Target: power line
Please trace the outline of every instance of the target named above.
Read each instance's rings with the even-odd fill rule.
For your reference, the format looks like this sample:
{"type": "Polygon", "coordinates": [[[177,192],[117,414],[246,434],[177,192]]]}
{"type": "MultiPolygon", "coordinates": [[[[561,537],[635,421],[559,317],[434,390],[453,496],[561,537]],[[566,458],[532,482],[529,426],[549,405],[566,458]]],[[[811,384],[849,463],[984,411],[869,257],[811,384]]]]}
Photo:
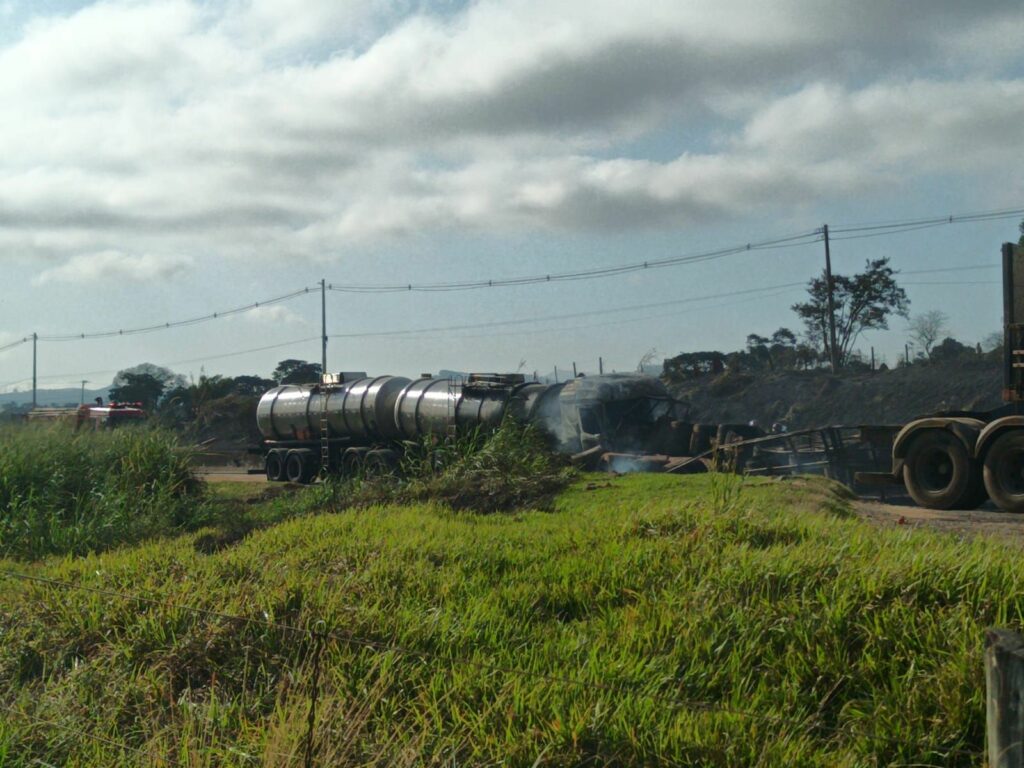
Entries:
{"type": "Polygon", "coordinates": [[[311,289],[307,287],[302,289],[265,300],[243,306],[183,320],[136,328],[87,333],[52,335],[41,335],[37,338],[41,341],[59,342],[111,337],[137,335],[197,324],[250,311],[262,307],[278,303],[302,295],[309,294],[311,289]]]}
{"type": "Polygon", "coordinates": [[[955,214],[899,221],[894,221],[853,225],[846,225],[830,226],[830,231],[838,233],[889,230],[928,225],[936,225],[999,220],[1019,217],[1024,215],[1024,208],[1015,208],[971,213],[955,214]]]}
{"type": "Polygon", "coordinates": [[[328,284],[328,290],[345,293],[395,293],[416,291],[429,292],[459,291],[558,282],[566,282],[614,276],[635,272],[714,260],[746,252],[812,244],[821,241],[821,234],[816,230],[764,241],[748,243],[699,253],[573,272],[555,273],[463,282],[416,284],[368,285],[328,284]]]}
{"type": "Polygon", "coordinates": [[[0,347],[0,353],[17,347],[31,340],[31,337],[24,337],[20,339],[6,344],[0,347]]]}
{"type": "Polygon", "coordinates": [[[768,286],[752,289],[700,296],[668,301],[599,309],[575,313],[569,313],[528,318],[522,318],[427,328],[351,333],[343,333],[331,334],[331,338],[365,338],[395,336],[483,328],[528,324],[542,321],[572,319],[597,315],[602,316],[615,313],[690,303],[710,299],[753,294],[785,288],[790,288],[803,285],[802,282],[768,286]]]}

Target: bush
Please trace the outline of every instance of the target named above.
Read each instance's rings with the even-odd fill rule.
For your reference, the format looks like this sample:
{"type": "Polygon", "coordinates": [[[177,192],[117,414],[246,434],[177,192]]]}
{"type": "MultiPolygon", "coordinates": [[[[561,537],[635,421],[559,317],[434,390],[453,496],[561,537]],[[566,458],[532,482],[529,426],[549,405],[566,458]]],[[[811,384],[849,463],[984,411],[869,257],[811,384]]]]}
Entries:
{"type": "MultiPolygon", "coordinates": [[[[553,451],[544,435],[534,427],[508,420],[492,433],[478,430],[452,438],[427,437],[419,441],[406,443],[400,470],[393,475],[383,476],[364,475],[355,479],[335,480],[313,494],[320,508],[364,507],[378,504],[435,501],[455,509],[487,513],[529,508],[548,509],[554,496],[568,484],[575,474],[564,456],[553,451]]],[[[308,500],[299,499],[295,502],[308,507],[308,500]]]]}
{"type": "Polygon", "coordinates": [[[203,523],[208,513],[201,482],[190,471],[190,456],[168,432],[138,427],[108,432],[73,432],[65,425],[12,426],[0,430],[0,556],[34,558],[53,553],[79,554],[203,523]]]}

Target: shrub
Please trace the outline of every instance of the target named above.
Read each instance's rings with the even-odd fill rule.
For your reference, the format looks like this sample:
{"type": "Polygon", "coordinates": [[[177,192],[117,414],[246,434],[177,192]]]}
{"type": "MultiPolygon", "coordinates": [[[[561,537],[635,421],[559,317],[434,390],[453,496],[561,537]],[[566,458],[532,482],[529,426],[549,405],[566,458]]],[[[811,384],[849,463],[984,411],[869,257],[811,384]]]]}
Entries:
{"type": "Polygon", "coordinates": [[[168,432],[143,428],[128,428],[110,432],[71,432],[66,425],[11,426],[0,430],[0,555],[34,558],[53,553],[79,554],[202,523],[208,513],[201,483],[190,470],[190,456],[168,432]]]}

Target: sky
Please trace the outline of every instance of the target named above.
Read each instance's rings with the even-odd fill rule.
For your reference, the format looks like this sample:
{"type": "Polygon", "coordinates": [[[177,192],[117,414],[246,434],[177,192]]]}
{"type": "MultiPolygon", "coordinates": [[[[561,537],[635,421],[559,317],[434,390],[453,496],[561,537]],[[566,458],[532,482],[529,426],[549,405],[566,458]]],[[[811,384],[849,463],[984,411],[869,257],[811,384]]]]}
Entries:
{"type": "MultiPolygon", "coordinates": [[[[145,334],[37,343],[39,387],[106,383],[118,369],[149,361],[188,375],[269,374],[279,360],[320,358],[320,279],[338,288],[482,281],[593,270],[699,254],[818,230],[1024,207],[1024,4],[1012,1],[671,0],[630,3],[583,0],[391,1],[297,0],[0,2],[0,347],[29,335],[68,336],[161,325],[259,303],[253,310],[145,334]],[[277,304],[267,300],[311,288],[277,304]]],[[[411,375],[438,369],[541,372],[597,369],[631,370],[653,348],[658,359],[684,351],[741,348],[748,334],[800,326],[790,307],[824,264],[823,244],[809,240],[599,278],[457,291],[327,292],[328,369],[411,375]]],[[[890,257],[911,300],[911,313],[942,310],[956,339],[976,343],[1000,327],[999,245],[1019,236],[1017,217],[832,241],[833,268],[848,275],[873,258],[890,257]]],[[[0,350],[0,392],[31,386],[32,344],[0,350]]],[[[907,342],[907,322],[896,317],[890,331],[866,334],[858,347],[893,365],[907,342]]]]}

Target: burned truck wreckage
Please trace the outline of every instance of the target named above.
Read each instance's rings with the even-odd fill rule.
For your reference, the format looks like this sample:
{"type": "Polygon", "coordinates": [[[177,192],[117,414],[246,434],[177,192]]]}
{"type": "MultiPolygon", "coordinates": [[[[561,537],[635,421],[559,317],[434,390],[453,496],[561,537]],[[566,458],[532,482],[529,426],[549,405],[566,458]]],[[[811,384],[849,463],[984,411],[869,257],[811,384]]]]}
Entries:
{"type": "Polygon", "coordinates": [[[423,377],[415,380],[397,376],[368,377],[361,372],[326,375],[321,383],[281,385],[263,394],[257,409],[257,422],[262,438],[263,470],[269,480],[306,483],[323,474],[346,475],[361,471],[391,471],[398,467],[407,442],[497,427],[505,417],[536,426],[551,438],[553,445],[581,467],[619,472],[652,471],[691,473],[717,468],[750,473],[783,474],[817,471],[850,483],[853,471],[877,469],[889,452],[884,433],[873,442],[859,430],[827,429],[769,436],[754,425],[712,425],[693,423],[688,404],[674,399],[660,380],[643,375],[619,374],[580,377],[552,385],[528,381],[520,374],[472,374],[464,379],[423,377]]]}

